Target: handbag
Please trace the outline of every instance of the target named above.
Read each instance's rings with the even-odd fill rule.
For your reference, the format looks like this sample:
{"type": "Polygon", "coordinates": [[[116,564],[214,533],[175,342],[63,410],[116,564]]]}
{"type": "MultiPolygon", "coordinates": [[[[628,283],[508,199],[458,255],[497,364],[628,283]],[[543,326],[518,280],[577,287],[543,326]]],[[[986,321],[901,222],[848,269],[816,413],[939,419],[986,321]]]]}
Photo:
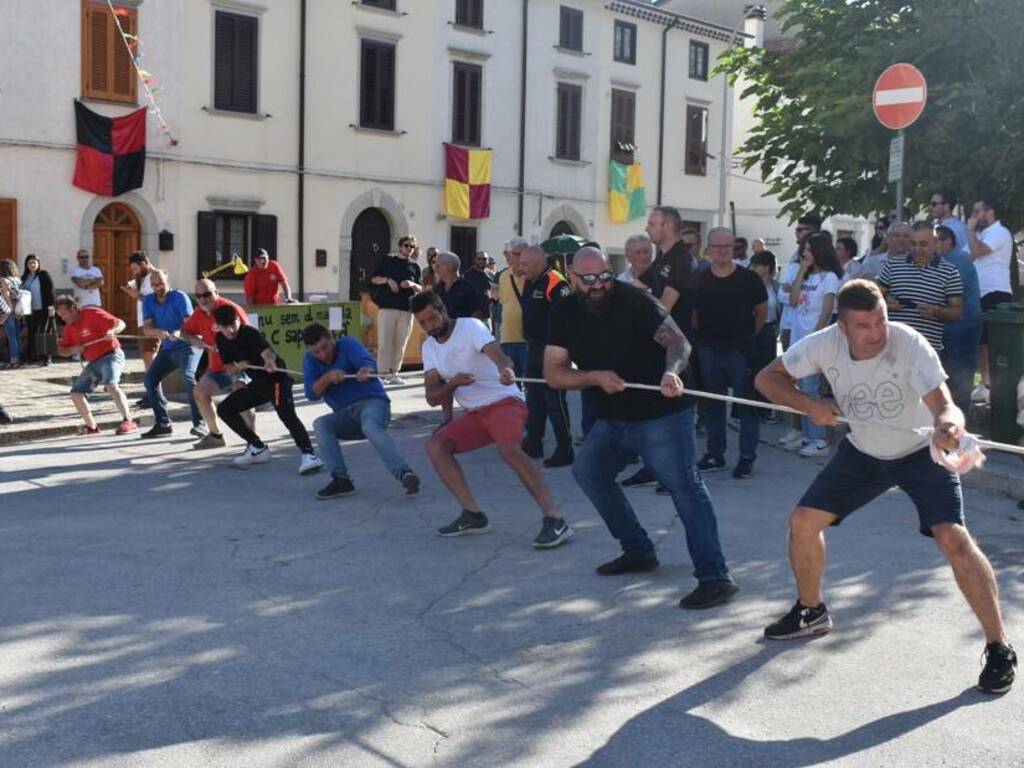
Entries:
{"type": "Polygon", "coordinates": [[[33,339],[35,355],[45,357],[56,357],[58,353],[58,337],[55,319],[49,316],[42,330],[35,333],[33,339]]]}

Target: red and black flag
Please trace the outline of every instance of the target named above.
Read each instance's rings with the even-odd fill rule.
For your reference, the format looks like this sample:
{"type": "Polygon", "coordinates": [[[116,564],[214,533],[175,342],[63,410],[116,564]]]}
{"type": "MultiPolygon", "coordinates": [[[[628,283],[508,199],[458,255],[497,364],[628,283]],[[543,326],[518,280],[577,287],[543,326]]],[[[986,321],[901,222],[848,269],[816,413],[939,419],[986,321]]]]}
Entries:
{"type": "Polygon", "coordinates": [[[141,108],[123,117],[111,118],[97,114],[76,100],[75,105],[77,136],[76,166],[73,181],[74,185],[100,195],[114,196],[143,186],[145,165],[146,131],[146,107],[141,108]]]}

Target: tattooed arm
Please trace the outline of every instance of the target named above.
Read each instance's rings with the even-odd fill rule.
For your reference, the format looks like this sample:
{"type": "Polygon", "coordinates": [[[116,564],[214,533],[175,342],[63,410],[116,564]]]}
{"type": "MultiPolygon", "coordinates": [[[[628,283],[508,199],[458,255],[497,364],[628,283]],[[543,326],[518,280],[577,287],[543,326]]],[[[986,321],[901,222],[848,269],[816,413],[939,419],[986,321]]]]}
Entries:
{"type": "Polygon", "coordinates": [[[666,362],[665,373],[661,382],[662,394],[668,397],[677,397],[683,394],[683,384],[679,374],[686,368],[692,350],[691,346],[683,333],[673,319],[669,316],[665,318],[655,333],[654,340],[666,350],[666,362]]]}

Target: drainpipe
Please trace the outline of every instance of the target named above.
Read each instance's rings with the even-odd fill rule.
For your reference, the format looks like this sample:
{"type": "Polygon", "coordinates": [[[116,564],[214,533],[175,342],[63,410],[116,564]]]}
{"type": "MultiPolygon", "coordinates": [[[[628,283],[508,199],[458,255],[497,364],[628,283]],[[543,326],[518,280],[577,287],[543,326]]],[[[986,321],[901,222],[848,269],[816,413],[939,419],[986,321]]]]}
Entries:
{"type": "Polygon", "coordinates": [[[660,88],[659,123],[658,160],[657,206],[662,204],[664,160],[665,122],[666,76],[667,41],[668,32],[677,25],[679,19],[673,18],[672,22],[663,29],[661,59],[660,88]]]}
{"type": "Polygon", "coordinates": [[[528,14],[529,0],[523,0],[522,11],[521,60],[521,93],[519,130],[520,136],[518,179],[517,231],[518,236],[523,236],[524,202],[525,191],[526,133],[527,79],[528,14]]]}
{"type": "Polygon", "coordinates": [[[305,192],[305,145],[306,91],[306,42],[307,0],[301,0],[300,13],[299,111],[298,116],[298,131],[299,135],[298,150],[297,242],[298,260],[298,297],[301,302],[305,300],[304,234],[305,192]]]}

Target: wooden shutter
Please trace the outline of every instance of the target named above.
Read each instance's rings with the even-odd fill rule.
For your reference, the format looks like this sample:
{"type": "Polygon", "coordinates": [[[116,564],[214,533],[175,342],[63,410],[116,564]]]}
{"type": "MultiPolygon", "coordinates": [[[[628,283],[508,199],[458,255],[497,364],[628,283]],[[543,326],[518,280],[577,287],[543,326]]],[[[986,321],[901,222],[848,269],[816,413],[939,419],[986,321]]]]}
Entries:
{"type": "Polygon", "coordinates": [[[214,105],[216,109],[250,113],[257,112],[258,76],[258,18],[217,10],[215,14],[215,44],[214,105]]]}
{"type": "Polygon", "coordinates": [[[556,156],[563,159],[580,160],[581,114],[582,87],[564,83],[559,83],[557,87],[557,121],[556,156]]]}
{"type": "Polygon", "coordinates": [[[254,215],[253,220],[253,244],[251,256],[258,252],[259,248],[265,249],[269,255],[271,260],[278,261],[277,240],[277,217],[272,215],[254,215]]]}
{"type": "MultiPolygon", "coordinates": [[[[113,44],[112,59],[112,78],[111,99],[135,103],[137,78],[130,54],[114,20],[111,18],[111,36],[113,44]]],[[[116,9],[121,26],[125,34],[137,35],[137,14],[136,10],[121,7],[116,9]]]]}
{"type": "Polygon", "coordinates": [[[395,45],[369,40],[361,40],[360,96],[360,126],[385,130],[394,130],[395,70],[395,45]]]}
{"type": "Polygon", "coordinates": [[[707,158],[707,140],[708,110],[703,107],[688,105],[686,112],[685,163],[685,173],[691,175],[706,175],[707,158]]]}
{"type": "Polygon", "coordinates": [[[7,259],[17,262],[17,203],[15,199],[0,199],[0,260],[7,259]]]}
{"type": "Polygon", "coordinates": [[[483,28],[483,0],[457,0],[456,5],[456,17],[455,21],[458,25],[476,28],[483,28]]]}
{"type": "Polygon", "coordinates": [[[474,256],[477,250],[477,231],[476,227],[452,226],[450,230],[450,250],[461,259],[463,273],[472,265],[474,256]]]}
{"type": "Polygon", "coordinates": [[[560,10],[560,26],[559,43],[560,47],[572,50],[582,51],[582,39],[583,11],[561,5],[560,10]]]}
{"type": "Polygon", "coordinates": [[[630,91],[613,89],[611,105],[611,158],[619,162],[629,164],[633,163],[634,151],[623,145],[633,145],[635,140],[635,94],[630,91]]]}
{"type": "MultiPolygon", "coordinates": [[[[129,103],[135,103],[137,94],[137,77],[124,41],[119,32],[114,18],[106,4],[84,0],[82,6],[81,67],[82,97],[129,103]]],[[[138,25],[137,10],[114,5],[125,34],[137,34],[138,25]]]]}
{"type": "MultiPolygon", "coordinates": [[[[197,278],[202,277],[202,272],[214,269],[217,265],[216,260],[217,245],[216,238],[216,214],[212,212],[199,211],[197,221],[197,278]]],[[[226,273],[219,273],[216,279],[224,279],[226,273]]]]}
{"type": "Polygon", "coordinates": [[[452,140],[456,143],[479,146],[481,142],[482,80],[482,70],[479,66],[456,62],[453,66],[453,123],[452,140]]]}

